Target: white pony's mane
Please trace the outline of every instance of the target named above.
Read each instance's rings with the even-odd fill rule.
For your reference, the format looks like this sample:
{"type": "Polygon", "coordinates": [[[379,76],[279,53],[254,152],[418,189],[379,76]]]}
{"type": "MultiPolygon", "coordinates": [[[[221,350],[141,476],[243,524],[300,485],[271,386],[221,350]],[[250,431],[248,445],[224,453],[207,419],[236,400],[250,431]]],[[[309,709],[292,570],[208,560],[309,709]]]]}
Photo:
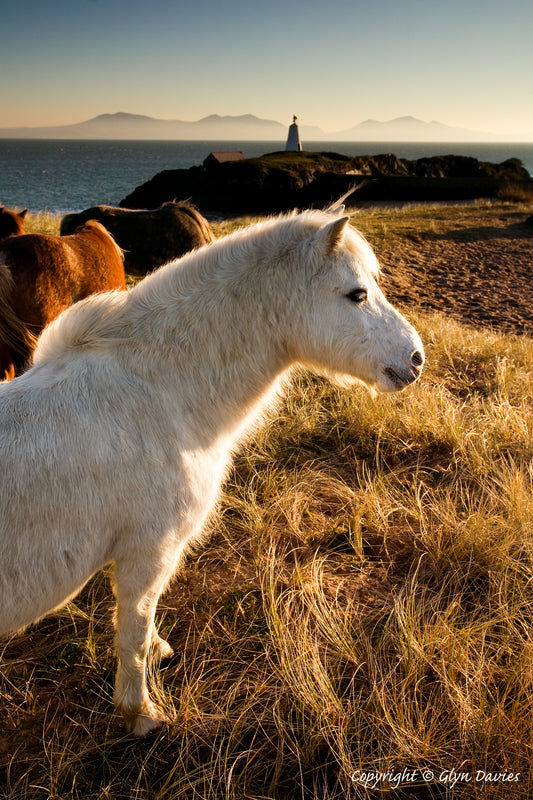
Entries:
{"type": "MultiPolygon", "coordinates": [[[[250,263],[257,269],[257,252],[283,255],[298,246],[331,221],[334,215],[331,211],[312,210],[301,212],[296,211],[266,219],[232,233],[159,268],[128,292],[119,291],[97,294],[77,303],[63,313],[43,331],[33,357],[33,364],[39,364],[65,351],[86,346],[103,347],[132,337],[132,326],[125,326],[126,316],[163,304],[167,304],[177,297],[184,298],[200,285],[204,286],[216,272],[223,279],[224,274],[230,275],[234,269],[250,271],[250,263]]],[[[348,225],[343,243],[345,248],[359,256],[374,277],[379,275],[379,266],[364,236],[348,225]]]]}

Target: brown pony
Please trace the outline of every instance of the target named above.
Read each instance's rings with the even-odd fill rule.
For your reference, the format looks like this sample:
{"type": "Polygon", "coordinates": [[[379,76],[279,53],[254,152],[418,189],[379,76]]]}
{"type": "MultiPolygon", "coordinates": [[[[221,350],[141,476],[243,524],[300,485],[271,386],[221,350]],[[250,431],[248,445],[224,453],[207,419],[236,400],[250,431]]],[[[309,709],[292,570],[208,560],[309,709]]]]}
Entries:
{"type": "Polygon", "coordinates": [[[28,210],[26,209],[19,213],[0,207],[0,241],[11,236],[15,236],[24,234],[24,226],[23,222],[28,210]]]}
{"type": "Polygon", "coordinates": [[[62,237],[43,234],[29,234],[9,237],[0,242],[0,379],[11,379],[22,371],[36,345],[37,337],[45,326],[73,303],[95,292],[126,288],[122,252],[106,229],[97,222],[91,221],[82,226],[73,235],[62,237]]]}
{"type": "Polygon", "coordinates": [[[158,208],[151,210],[135,210],[103,205],[93,207],[78,213],[66,214],[61,221],[61,235],[69,234],[79,225],[90,219],[94,219],[102,223],[115,239],[124,252],[125,266],[126,272],[142,276],[162,265],[190,251],[213,241],[214,237],[207,220],[187,201],[169,201],[158,208]]]}

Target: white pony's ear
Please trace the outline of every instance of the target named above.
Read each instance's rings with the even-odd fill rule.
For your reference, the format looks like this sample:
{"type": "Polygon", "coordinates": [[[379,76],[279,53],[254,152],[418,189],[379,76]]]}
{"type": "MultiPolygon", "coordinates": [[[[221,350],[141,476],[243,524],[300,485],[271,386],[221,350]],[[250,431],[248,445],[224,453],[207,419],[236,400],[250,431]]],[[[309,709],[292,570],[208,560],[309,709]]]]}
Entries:
{"type": "Polygon", "coordinates": [[[320,229],[318,233],[318,236],[321,246],[325,249],[326,253],[331,253],[342,245],[343,240],[346,227],[349,222],[349,216],[344,216],[329,223],[320,229]]]}
{"type": "Polygon", "coordinates": [[[345,205],[344,204],[340,204],[340,205],[332,209],[329,213],[330,213],[335,216],[340,216],[344,213],[345,209],[345,205]]]}

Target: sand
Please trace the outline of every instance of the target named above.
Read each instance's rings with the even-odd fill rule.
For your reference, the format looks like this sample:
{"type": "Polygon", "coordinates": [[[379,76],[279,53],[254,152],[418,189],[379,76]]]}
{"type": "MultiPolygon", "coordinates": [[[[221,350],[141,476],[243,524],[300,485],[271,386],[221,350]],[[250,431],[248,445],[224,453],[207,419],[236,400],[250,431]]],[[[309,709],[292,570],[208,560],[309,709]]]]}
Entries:
{"type": "Polygon", "coordinates": [[[438,224],[416,236],[394,237],[394,246],[380,245],[375,246],[383,271],[383,288],[390,301],[404,308],[415,306],[422,309],[434,310],[451,315],[459,321],[477,326],[484,325],[500,331],[533,335],[533,225],[526,223],[527,213],[510,208],[478,209],[457,209],[454,219],[443,224],[438,224]]]}

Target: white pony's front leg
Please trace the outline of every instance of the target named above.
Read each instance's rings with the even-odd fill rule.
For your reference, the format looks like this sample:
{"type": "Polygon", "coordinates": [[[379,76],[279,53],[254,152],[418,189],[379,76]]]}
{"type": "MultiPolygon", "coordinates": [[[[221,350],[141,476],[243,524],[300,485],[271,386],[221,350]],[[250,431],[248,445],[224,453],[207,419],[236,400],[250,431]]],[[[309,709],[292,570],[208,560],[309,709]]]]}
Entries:
{"type": "Polygon", "coordinates": [[[116,563],[114,574],[114,590],[117,604],[115,618],[116,632],[115,643],[118,661],[114,698],[116,707],[123,714],[127,729],[137,736],[144,736],[168,719],[150,699],[146,679],[146,662],[151,644],[160,656],[167,657],[172,654],[172,647],[157,634],[154,623],[155,612],[159,597],[173,569],[155,564],[154,552],[139,554],[136,559],[116,563]]]}

